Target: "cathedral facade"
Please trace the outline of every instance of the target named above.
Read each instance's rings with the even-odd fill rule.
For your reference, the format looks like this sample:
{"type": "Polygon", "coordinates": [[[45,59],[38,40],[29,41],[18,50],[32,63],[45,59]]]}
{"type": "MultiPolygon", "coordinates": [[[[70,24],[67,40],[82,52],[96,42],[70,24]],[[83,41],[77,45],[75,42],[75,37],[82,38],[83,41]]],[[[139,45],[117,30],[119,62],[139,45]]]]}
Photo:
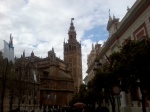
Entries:
{"type": "MultiPolygon", "coordinates": [[[[81,44],[77,41],[75,28],[73,24],[73,21],[71,20],[70,26],[68,34],[69,37],[68,42],[64,42],[64,60],[62,60],[56,56],[54,49],[53,47],[52,50],[48,51],[48,56],[45,58],[40,58],[38,57],[32,52],[30,56],[25,56],[25,51],[23,54],[20,58],[16,59],[16,63],[19,62],[24,62],[24,67],[29,69],[31,70],[32,69],[32,73],[34,72],[32,68],[28,66],[33,64],[36,71],[36,78],[37,82],[33,83],[37,89],[36,90],[36,97],[37,97],[36,101],[36,106],[39,107],[43,108],[47,108],[51,106],[57,106],[59,107],[68,106],[71,99],[75,92],[77,92],[81,83],[82,83],[82,60],[81,55],[82,57],[81,50],[81,44]]],[[[35,99],[30,102],[30,105],[34,104],[35,107],[35,99]]],[[[32,96],[35,96],[35,92],[34,90],[32,96]]],[[[33,74],[32,76],[33,80],[35,77],[33,74]]],[[[25,95],[28,96],[30,95],[25,95]]],[[[28,101],[27,104],[29,103],[28,101]]]]}

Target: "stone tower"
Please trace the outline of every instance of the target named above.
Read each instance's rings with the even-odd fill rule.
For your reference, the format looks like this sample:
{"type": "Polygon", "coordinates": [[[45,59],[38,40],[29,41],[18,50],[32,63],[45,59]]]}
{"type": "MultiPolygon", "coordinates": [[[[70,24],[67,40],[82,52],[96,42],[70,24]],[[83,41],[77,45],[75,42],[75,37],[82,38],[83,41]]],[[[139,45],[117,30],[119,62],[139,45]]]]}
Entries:
{"type": "Polygon", "coordinates": [[[74,88],[76,92],[79,90],[80,84],[82,84],[82,59],[81,48],[81,44],[77,41],[76,37],[76,33],[75,28],[73,22],[74,18],[71,19],[70,27],[68,32],[68,36],[69,36],[68,42],[64,42],[64,61],[68,63],[71,71],[71,74],[73,78],[74,82],[74,87],[76,88],[74,88]]]}

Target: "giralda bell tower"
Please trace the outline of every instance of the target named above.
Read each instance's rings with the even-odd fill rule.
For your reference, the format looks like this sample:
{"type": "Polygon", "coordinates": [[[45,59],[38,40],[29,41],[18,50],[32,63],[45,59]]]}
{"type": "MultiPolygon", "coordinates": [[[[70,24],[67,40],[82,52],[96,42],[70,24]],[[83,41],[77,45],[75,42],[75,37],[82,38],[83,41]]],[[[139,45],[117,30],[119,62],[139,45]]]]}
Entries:
{"type": "Polygon", "coordinates": [[[64,61],[69,63],[70,71],[71,69],[71,74],[73,78],[74,82],[74,87],[76,88],[74,88],[76,92],[78,91],[80,86],[82,83],[82,57],[81,48],[81,44],[77,41],[76,36],[77,35],[75,29],[73,22],[74,18],[71,19],[70,27],[68,32],[68,36],[69,36],[68,42],[64,42],[64,61]]]}

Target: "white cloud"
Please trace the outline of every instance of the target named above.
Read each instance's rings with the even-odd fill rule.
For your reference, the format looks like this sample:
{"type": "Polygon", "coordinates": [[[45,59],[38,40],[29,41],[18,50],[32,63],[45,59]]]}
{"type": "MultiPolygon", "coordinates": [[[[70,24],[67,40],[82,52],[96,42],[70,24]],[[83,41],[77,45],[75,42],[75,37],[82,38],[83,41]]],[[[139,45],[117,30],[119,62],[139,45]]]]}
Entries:
{"type": "MultiPolygon", "coordinates": [[[[14,38],[15,55],[19,57],[25,49],[26,55],[30,55],[33,50],[35,54],[41,57],[46,57],[49,50],[50,50],[53,46],[57,57],[63,58],[63,44],[64,38],[68,41],[68,31],[70,24],[70,18],[74,17],[75,19],[74,24],[76,29],[77,35],[77,40],[82,42],[82,56],[83,62],[82,60],[83,70],[83,78],[85,77],[87,68],[87,56],[90,52],[92,43],[95,43],[93,38],[89,38],[93,36],[91,35],[87,38],[83,37],[85,31],[89,30],[99,25],[103,25],[106,26],[108,19],[108,10],[111,9],[111,15],[115,15],[118,18],[122,18],[126,12],[127,6],[131,7],[131,5],[137,0],[80,0],[0,0],[0,49],[4,48],[3,47],[3,40],[9,41],[9,36],[11,32],[14,38]]],[[[100,39],[98,43],[103,43],[100,39]]],[[[101,35],[98,36],[101,37],[101,35]]]]}

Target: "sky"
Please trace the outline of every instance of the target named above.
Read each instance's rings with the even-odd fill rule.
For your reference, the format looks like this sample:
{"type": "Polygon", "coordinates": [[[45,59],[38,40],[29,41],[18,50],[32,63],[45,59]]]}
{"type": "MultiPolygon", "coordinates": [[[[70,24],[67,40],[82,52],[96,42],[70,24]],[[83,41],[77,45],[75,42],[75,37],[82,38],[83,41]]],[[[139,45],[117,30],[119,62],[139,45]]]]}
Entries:
{"type": "Polygon", "coordinates": [[[32,50],[35,55],[44,58],[48,56],[48,52],[53,47],[57,57],[63,60],[64,59],[63,54],[63,41],[67,42],[68,38],[68,31],[70,26],[71,18],[74,18],[74,21],[73,21],[77,35],[77,41],[81,42],[82,48],[82,67],[83,79],[86,75],[87,65],[87,56],[90,52],[92,48],[92,44],[98,43],[103,44],[107,40],[108,36],[108,32],[106,28],[109,17],[109,8],[110,10],[110,15],[113,16],[113,15],[120,20],[124,17],[127,11],[127,6],[130,8],[136,0],[0,0],[0,50],[4,48],[3,40],[9,42],[11,33],[13,37],[13,41],[15,52],[15,56],[19,58],[25,49],[25,55],[27,56],[31,55],[32,50]]]}

